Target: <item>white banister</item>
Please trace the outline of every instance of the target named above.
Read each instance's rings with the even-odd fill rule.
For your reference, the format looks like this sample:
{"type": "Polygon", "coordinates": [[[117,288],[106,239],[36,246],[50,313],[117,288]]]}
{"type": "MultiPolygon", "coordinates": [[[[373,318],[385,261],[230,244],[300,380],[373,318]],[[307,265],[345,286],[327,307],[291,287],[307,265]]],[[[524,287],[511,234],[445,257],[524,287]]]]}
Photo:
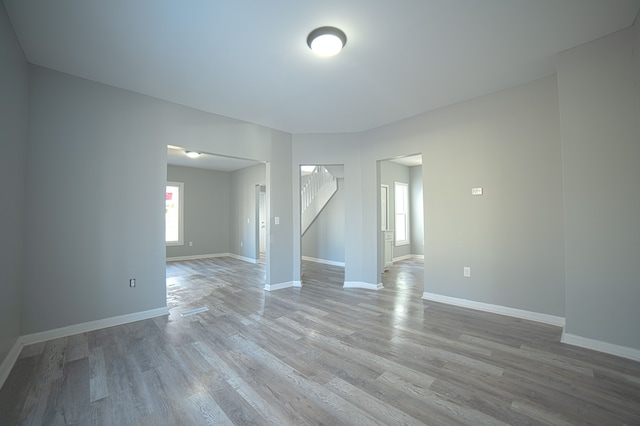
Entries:
{"type": "Polygon", "coordinates": [[[301,201],[302,233],[304,233],[309,226],[324,207],[329,200],[337,190],[337,179],[323,166],[316,166],[303,184],[301,188],[301,201]]]}

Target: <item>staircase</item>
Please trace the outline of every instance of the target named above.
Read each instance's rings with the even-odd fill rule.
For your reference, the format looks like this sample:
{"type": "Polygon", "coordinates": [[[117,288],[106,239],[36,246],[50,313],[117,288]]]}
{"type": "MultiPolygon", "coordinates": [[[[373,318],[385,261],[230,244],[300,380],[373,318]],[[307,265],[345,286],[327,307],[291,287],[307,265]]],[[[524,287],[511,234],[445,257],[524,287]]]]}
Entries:
{"type": "Polygon", "coordinates": [[[338,186],[337,179],[323,166],[316,166],[310,174],[303,177],[301,192],[301,236],[305,233],[316,218],[332,197],[337,192],[338,186]]]}

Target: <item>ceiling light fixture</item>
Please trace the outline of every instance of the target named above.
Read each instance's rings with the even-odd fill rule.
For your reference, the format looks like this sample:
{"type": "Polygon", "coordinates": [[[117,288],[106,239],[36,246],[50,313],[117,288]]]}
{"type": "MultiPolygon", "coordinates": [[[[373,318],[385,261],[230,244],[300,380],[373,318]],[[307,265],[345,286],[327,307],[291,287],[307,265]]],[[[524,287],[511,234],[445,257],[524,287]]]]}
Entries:
{"type": "Polygon", "coordinates": [[[185,151],[185,153],[188,157],[193,159],[198,158],[201,154],[201,153],[193,151],[185,151]]]}
{"type": "Polygon", "coordinates": [[[337,55],[346,44],[347,39],[344,32],[337,28],[328,26],[326,27],[321,27],[314,30],[307,36],[307,43],[311,50],[318,55],[327,57],[337,55]]]}

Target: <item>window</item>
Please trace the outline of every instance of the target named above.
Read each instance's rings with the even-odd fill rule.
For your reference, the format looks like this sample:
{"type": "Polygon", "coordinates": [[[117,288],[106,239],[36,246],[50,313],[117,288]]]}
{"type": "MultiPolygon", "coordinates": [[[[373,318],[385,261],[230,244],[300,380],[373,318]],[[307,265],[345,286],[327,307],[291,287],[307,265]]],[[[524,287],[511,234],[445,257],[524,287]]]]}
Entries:
{"type": "Polygon", "coordinates": [[[183,194],[184,184],[180,182],[167,182],[166,189],[166,194],[165,198],[166,202],[165,219],[165,233],[166,245],[183,245],[183,194]]]}
{"type": "Polygon", "coordinates": [[[395,181],[394,186],[395,191],[394,195],[395,199],[395,236],[396,246],[409,244],[409,197],[408,184],[395,181]]]}

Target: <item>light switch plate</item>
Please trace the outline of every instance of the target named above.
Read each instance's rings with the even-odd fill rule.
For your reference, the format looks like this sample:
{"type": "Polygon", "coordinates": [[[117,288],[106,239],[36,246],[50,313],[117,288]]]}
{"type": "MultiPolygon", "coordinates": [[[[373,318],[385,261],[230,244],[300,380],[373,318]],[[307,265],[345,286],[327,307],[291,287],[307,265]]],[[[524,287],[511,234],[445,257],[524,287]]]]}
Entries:
{"type": "Polygon", "coordinates": [[[483,189],[482,187],[478,187],[476,188],[472,188],[471,193],[472,195],[477,196],[482,195],[483,193],[483,189]]]}
{"type": "Polygon", "coordinates": [[[464,277],[470,277],[471,275],[471,268],[469,267],[464,267],[463,269],[463,273],[464,277]]]}

